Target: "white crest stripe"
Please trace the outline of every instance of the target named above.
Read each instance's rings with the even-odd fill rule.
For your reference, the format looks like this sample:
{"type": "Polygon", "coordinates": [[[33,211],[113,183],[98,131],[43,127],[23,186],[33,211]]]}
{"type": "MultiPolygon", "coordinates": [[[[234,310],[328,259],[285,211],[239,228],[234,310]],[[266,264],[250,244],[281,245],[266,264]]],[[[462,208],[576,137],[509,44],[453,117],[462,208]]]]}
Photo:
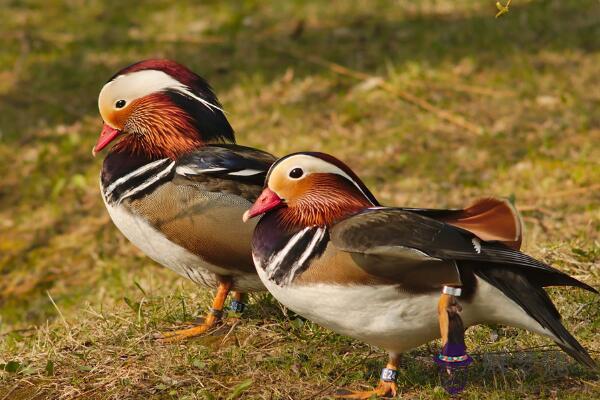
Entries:
{"type": "Polygon", "coordinates": [[[372,200],[358,183],[342,169],[336,165],[315,156],[306,154],[295,154],[279,161],[272,165],[268,174],[269,180],[272,175],[273,171],[282,168],[291,171],[293,168],[298,167],[303,169],[308,173],[318,172],[319,173],[330,173],[339,175],[350,181],[370,203],[374,205],[372,200]]]}
{"type": "Polygon", "coordinates": [[[182,93],[187,96],[195,99],[200,102],[204,105],[209,109],[214,112],[215,109],[220,111],[224,113],[224,110],[217,106],[199,97],[192,93],[188,87],[182,84],[178,84],[178,85],[171,86],[170,88],[182,93]]]}
{"type": "Polygon", "coordinates": [[[225,113],[223,109],[215,105],[193,93],[192,89],[163,71],[151,69],[147,69],[128,73],[119,76],[104,85],[99,95],[98,102],[100,109],[104,105],[112,108],[114,104],[117,100],[124,100],[129,103],[134,100],[148,95],[154,93],[169,90],[173,90],[185,96],[198,101],[213,112],[217,110],[225,113]]]}

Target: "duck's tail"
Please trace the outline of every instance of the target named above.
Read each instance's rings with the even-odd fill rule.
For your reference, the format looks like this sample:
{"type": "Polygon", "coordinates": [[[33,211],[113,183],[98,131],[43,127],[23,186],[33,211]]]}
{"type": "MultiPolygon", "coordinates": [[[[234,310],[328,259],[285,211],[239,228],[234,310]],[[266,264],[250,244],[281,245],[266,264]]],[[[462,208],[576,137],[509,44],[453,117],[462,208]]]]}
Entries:
{"type": "Polygon", "coordinates": [[[595,370],[598,366],[586,350],[567,330],[561,322],[561,316],[543,287],[548,286],[576,286],[597,293],[595,289],[565,274],[561,276],[554,274],[540,274],[530,278],[519,272],[515,266],[489,265],[477,268],[473,271],[481,278],[501,291],[509,298],[520,306],[528,315],[539,323],[545,330],[550,332],[557,345],[564,351],[580,363],[595,370]]]}

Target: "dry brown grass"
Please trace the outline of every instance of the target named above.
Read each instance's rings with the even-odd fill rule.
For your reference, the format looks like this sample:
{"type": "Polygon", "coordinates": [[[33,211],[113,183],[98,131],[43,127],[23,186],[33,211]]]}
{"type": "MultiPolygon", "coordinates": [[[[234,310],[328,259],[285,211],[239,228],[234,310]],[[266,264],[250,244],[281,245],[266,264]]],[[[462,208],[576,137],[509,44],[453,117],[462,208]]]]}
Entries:
{"type": "MultiPolygon", "coordinates": [[[[95,103],[99,87],[116,69],[140,58],[165,55],[184,62],[213,82],[241,142],[279,154],[308,149],[332,152],[354,168],[385,204],[440,207],[459,206],[481,195],[512,196],[523,212],[526,224],[525,250],[596,287],[600,286],[599,245],[600,121],[599,117],[600,9],[596,1],[513,2],[510,13],[496,21],[493,2],[464,1],[336,2],[326,7],[318,2],[177,3],[153,1],[140,5],[118,2],[13,2],[0,10],[3,50],[0,57],[0,360],[0,400],[41,398],[86,399],[168,398],[195,399],[229,398],[298,399],[329,397],[338,386],[361,388],[374,384],[383,360],[381,351],[332,333],[285,312],[266,295],[254,295],[248,316],[235,327],[187,344],[163,346],[152,340],[153,333],[185,324],[209,305],[210,294],[152,263],[128,243],[111,224],[98,194],[97,177],[101,161],[90,158],[90,150],[101,127],[95,103]],[[441,117],[439,112],[416,106],[398,93],[406,93],[483,129],[472,131],[441,117]],[[308,55],[369,75],[364,79],[348,77],[333,68],[309,62],[308,55]]],[[[478,357],[465,398],[600,398],[598,375],[582,369],[553,348],[520,349],[549,345],[548,341],[516,329],[480,327],[469,331],[469,346],[478,357]]],[[[600,351],[598,297],[575,290],[552,290],[552,294],[564,316],[566,325],[594,355],[600,351]]],[[[399,380],[404,398],[445,398],[429,358],[430,348],[425,346],[408,354],[399,380]]]]}

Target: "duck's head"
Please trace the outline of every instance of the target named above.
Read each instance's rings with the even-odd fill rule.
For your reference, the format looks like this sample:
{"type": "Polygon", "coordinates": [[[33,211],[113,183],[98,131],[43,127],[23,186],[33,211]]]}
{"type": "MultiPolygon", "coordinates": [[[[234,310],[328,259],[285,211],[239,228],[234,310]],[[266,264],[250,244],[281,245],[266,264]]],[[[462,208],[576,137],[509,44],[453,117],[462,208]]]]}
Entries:
{"type": "Polygon", "coordinates": [[[109,79],[100,92],[98,100],[99,111],[105,123],[97,143],[93,149],[94,155],[112,143],[115,143],[111,151],[129,151],[133,153],[142,153],[150,157],[169,157],[173,159],[206,143],[215,142],[235,142],[233,130],[226,118],[219,102],[208,83],[186,67],[171,60],[157,59],[149,59],[133,64],[119,71],[109,79]]]}
{"type": "Polygon", "coordinates": [[[366,208],[379,205],[376,199],[352,170],[341,161],[328,154],[313,152],[303,152],[292,154],[284,157],[275,162],[267,175],[264,190],[254,204],[244,215],[244,220],[280,209],[284,209],[279,212],[284,223],[295,226],[327,226],[344,217],[366,208]]]}

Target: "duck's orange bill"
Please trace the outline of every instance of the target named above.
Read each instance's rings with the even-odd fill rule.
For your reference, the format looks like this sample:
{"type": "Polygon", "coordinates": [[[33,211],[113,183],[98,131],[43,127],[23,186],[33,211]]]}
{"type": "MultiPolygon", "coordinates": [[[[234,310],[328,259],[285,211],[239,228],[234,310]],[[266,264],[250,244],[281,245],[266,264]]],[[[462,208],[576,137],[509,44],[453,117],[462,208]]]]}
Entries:
{"type": "Polygon", "coordinates": [[[280,206],[283,202],[281,198],[274,192],[267,187],[263,191],[261,194],[249,210],[246,211],[243,215],[243,221],[245,222],[252,218],[265,213],[280,206]]]}
{"type": "Polygon", "coordinates": [[[103,149],[118,136],[122,132],[114,128],[113,128],[106,124],[104,124],[103,128],[97,143],[94,147],[92,153],[94,156],[103,149]]]}

